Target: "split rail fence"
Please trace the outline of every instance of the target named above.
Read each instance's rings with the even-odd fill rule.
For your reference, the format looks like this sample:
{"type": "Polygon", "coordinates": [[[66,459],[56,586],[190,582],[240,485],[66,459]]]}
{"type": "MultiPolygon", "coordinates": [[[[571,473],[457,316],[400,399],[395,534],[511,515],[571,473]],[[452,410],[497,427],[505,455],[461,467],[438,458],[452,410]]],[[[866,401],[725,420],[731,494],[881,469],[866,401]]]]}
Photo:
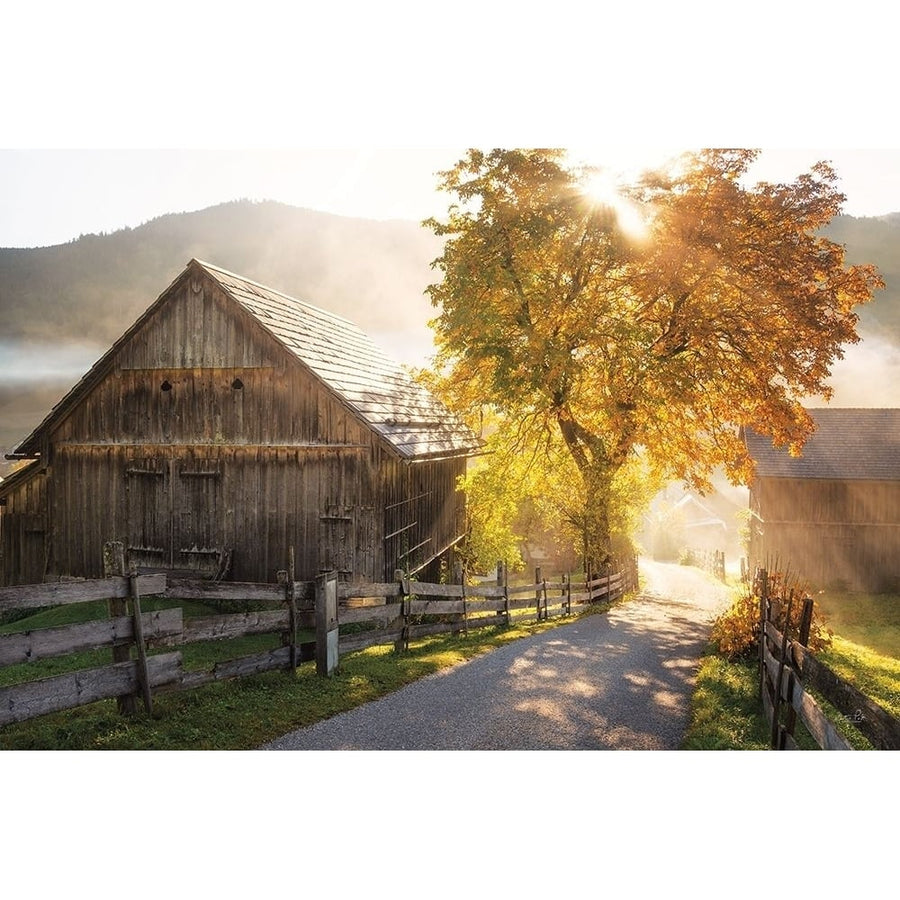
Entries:
{"type": "Polygon", "coordinates": [[[395,583],[338,584],[334,573],[311,582],[295,582],[288,571],[279,573],[279,584],[266,584],[173,580],[163,575],[123,574],[122,545],[107,545],[108,570],[119,570],[104,579],[0,588],[0,613],[101,600],[108,602],[108,619],[0,635],[0,668],[105,648],[112,650],[111,664],[0,687],[0,726],[115,697],[121,713],[133,713],[141,699],[148,714],[153,712],[153,697],[161,692],[195,688],[212,682],[279,669],[293,671],[300,662],[315,660],[319,674],[330,674],[340,654],[388,642],[403,650],[416,638],[576,613],[595,603],[620,597],[637,585],[636,562],[617,574],[610,571],[579,584],[566,577],[556,581],[545,580],[538,569],[533,584],[510,586],[503,566],[498,566],[497,582],[475,586],[431,584],[415,581],[398,572],[395,583]],[[268,633],[280,634],[282,647],[223,661],[204,671],[185,670],[182,651],[169,649],[201,641],[215,641],[268,633]],[[213,605],[256,604],[267,609],[188,618],[179,606],[143,612],[141,602],[152,596],[173,601],[194,600],[213,605]],[[335,620],[328,622],[324,613],[330,597],[337,600],[335,620]],[[332,633],[337,639],[334,656],[325,651],[332,633]]]}
{"type": "Polygon", "coordinates": [[[771,728],[770,747],[779,750],[799,750],[794,734],[797,717],[801,720],[819,747],[825,750],[852,750],[852,745],[837,729],[811,691],[826,700],[877,749],[900,749],[900,721],[834,672],[812,654],[807,647],[812,620],[813,602],[809,597],[802,599],[803,607],[796,640],[788,636],[794,599],[791,595],[786,601],[767,597],[767,573],[762,569],[757,575],[761,625],[759,647],[760,689],[764,711],[771,728]]]}

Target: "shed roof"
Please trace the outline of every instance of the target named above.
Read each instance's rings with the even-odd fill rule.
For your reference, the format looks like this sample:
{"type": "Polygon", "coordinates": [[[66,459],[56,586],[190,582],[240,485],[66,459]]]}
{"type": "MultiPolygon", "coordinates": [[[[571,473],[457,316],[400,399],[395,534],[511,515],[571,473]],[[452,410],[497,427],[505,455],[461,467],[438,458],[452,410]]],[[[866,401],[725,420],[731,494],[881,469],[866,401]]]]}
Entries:
{"type": "Polygon", "coordinates": [[[282,346],[338,396],[361,420],[383,437],[402,458],[411,459],[473,455],[482,444],[470,429],[384,352],[355,324],[338,316],[206,262],[192,259],[176,280],[92,368],[31,435],[22,442],[14,455],[34,453],[37,436],[67,411],[105,370],[118,347],[129,338],[188,272],[202,272],[267,331],[282,346]]]}
{"type": "Polygon", "coordinates": [[[810,479],[900,481],[900,409],[827,408],[808,410],[817,427],[804,446],[801,457],[792,457],[784,447],[775,447],[771,439],[748,428],[743,432],[746,446],[755,463],[757,476],[810,479]]]}

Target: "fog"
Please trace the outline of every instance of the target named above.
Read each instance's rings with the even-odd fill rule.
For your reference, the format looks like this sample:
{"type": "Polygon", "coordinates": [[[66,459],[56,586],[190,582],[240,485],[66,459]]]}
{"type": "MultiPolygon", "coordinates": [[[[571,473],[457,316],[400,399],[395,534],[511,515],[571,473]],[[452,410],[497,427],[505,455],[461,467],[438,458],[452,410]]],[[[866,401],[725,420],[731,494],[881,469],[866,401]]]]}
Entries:
{"type": "Polygon", "coordinates": [[[827,405],[823,400],[810,401],[808,405],[818,407],[826,405],[849,408],[892,408],[900,405],[900,348],[883,339],[875,337],[866,337],[857,344],[846,348],[844,358],[834,365],[830,382],[835,394],[827,405]]]}
{"type": "Polygon", "coordinates": [[[30,387],[55,383],[76,382],[108,348],[102,345],[63,340],[54,343],[34,342],[16,342],[0,338],[0,372],[2,372],[3,388],[7,389],[17,386],[30,387]]]}

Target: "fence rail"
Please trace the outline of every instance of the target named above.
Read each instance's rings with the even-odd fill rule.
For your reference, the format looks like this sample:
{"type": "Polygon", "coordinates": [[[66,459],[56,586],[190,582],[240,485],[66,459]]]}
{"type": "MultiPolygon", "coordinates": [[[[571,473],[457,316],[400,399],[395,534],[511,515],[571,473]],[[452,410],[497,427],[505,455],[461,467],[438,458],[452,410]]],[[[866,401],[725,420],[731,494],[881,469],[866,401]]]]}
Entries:
{"type": "Polygon", "coordinates": [[[796,640],[788,636],[792,598],[788,599],[787,607],[780,599],[766,597],[766,574],[763,570],[761,574],[759,656],[761,697],[766,718],[771,727],[771,748],[781,750],[799,749],[794,735],[796,719],[800,719],[819,747],[826,750],[852,750],[852,746],[836,727],[812,692],[826,700],[877,749],[900,749],[900,721],[830,669],[810,652],[807,646],[814,601],[805,597],[796,640]]]}
{"type": "Polygon", "coordinates": [[[713,575],[721,581],[726,581],[726,563],[724,551],[690,548],[686,552],[686,557],[688,562],[713,575]]]}
{"type": "MultiPolygon", "coordinates": [[[[167,579],[165,575],[117,575],[90,581],[0,588],[0,613],[100,600],[109,601],[109,618],[76,624],[34,629],[0,636],[0,668],[33,663],[78,652],[111,649],[112,663],[0,688],[0,726],[105,699],[118,698],[120,711],[133,712],[138,697],[150,713],[154,694],[195,688],[208,683],[279,669],[292,671],[299,662],[317,659],[317,642],[324,646],[327,634],[318,630],[326,586],[317,582],[296,582],[285,572],[279,584],[219,583],[167,579]],[[204,671],[185,670],[179,647],[201,641],[216,641],[269,633],[281,635],[282,647],[223,661],[204,671]],[[276,607],[186,618],[182,607],[143,612],[140,601],[149,596],[177,601],[198,600],[207,603],[253,602],[276,607]]],[[[511,586],[501,566],[495,583],[474,586],[434,584],[414,581],[398,573],[395,583],[335,584],[336,620],[333,624],[339,654],[389,642],[404,650],[412,639],[575,613],[599,601],[616,599],[637,585],[636,564],[619,573],[608,572],[577,584],[568,577],[546,581],[538,569],[532,584],[511,586]]]]}

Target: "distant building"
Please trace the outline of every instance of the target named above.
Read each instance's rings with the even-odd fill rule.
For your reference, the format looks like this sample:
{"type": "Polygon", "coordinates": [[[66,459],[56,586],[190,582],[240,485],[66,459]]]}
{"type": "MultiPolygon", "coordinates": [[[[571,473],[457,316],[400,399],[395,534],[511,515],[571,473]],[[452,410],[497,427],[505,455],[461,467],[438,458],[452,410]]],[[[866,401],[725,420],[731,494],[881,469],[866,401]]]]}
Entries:
{"type": "Polygon", "coordinates": [[[727,551],[737,554],[735,517],[738,507],[717,492],[703,498],[677,487],[674,501],[669,499],[675,485],[671,485],[655,497],[645,518],[642,538],[653,558],[659,560],[676,560],[683,557],[687,551],[727,551]]]}
{"type": "Polygon", "coordinates": [[[810,409],[817,429],[807,441],[801,457],[791,457],[786,449],[774,447],[771,440],[746,428],[744,438],[757,469],[750,490],[751,533],[750,538],[750,565],[773,565],[775,560],[815,586],[842,585],[854,590],[875,592],[900,590],[900,409],[810,409]]]}
{"type": "Polygon", "coordinates": [[[100,577],[104,541],[125,541],[129,562],[136,567],[250,581],[273,581],[294,548],[297,579],[307,580],[324,570],[337,570],[344,579],[389,580],[397,567],[425,573],[452,552],[464,532],[464,499],[455,486],[480,441],[349,321],[216,267],[194,260],[9,457],[32,461],[0,483],[0,584],[32,583],[63,576],[100,577]]]}

